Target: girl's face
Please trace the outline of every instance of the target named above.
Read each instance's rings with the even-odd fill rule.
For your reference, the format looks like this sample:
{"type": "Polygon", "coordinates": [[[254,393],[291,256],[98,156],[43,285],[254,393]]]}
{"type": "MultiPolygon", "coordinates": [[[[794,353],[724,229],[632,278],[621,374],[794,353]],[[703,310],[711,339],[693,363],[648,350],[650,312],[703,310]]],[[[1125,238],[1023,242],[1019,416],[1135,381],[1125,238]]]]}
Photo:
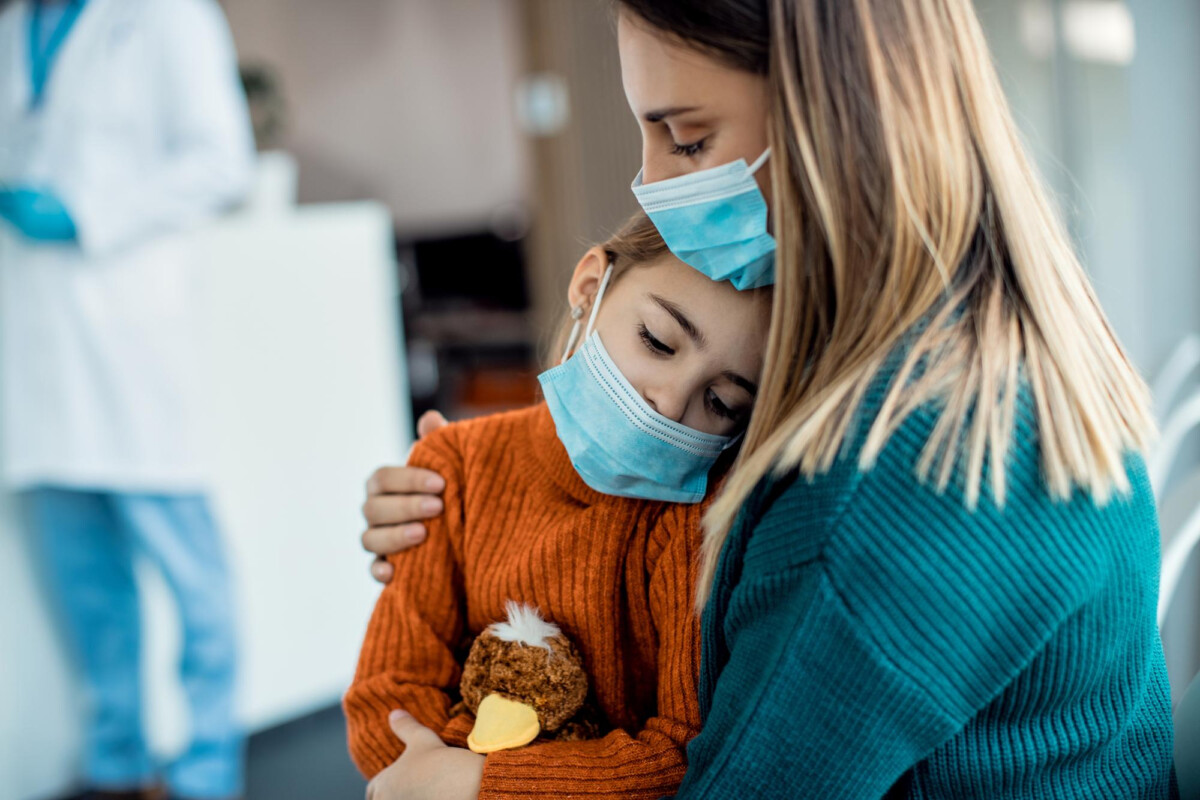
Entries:
{"type": "MultiPolygon", "coordinates": [[[[752,410],[761,371],[770,312],[769,290],[739,291],[727,282],[715,282],[668,254],[653,263],[629,268],[607,288],[594,328],[620,372],[659,414],[694,429],[717,435],[732,435],[744,428],[752,410]]],[[[603,249],[592,248],[577,267],[569,291],[570,304],[590,310],[608,263],[603,249]]]]}
{"type": "MultiPolygon", "coordinates": [[[[643,182],[647,184],[743,159],[750,164],[768,148],[767,123],[770,97],[765,77],[730,66],[664,36],[635,15],[623,10],[618,19],[618,40],[624,88],[630,106],[640,126],[643,139],[643,182]]],[[[765,167],[755,174],[764,195],[770,197],[768,171],[765,167]]]]}

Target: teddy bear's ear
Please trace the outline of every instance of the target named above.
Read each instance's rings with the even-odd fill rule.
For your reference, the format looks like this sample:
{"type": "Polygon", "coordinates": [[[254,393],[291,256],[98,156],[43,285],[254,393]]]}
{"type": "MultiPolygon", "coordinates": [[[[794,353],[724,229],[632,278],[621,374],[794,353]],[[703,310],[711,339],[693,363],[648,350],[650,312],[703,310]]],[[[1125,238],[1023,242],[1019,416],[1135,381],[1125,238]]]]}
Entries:
{"type": "Polygon", "coordinates": [[[507,620],[490,625],[487,631],[500,640],[519,643],[550,650],[549,640],[562,635],[561,630],[558,626],[545,620],[536,607],[510,600],[506,602],[507,620]]]}

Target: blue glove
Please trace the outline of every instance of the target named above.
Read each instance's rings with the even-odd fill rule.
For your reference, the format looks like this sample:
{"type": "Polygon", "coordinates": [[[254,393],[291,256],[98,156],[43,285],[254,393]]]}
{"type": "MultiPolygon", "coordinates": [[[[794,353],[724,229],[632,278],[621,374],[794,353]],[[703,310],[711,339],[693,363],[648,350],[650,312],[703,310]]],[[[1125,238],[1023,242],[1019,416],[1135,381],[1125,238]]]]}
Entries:
{"type": "Polygon", "coordinates": [[[64,243],[76,241],[77,235],[76,226],[67,210],[56,196],[48,192],[23,187],[15,189],[0,190],[0,217],[6,220],[26,237],[35,241],[64,243]]]}

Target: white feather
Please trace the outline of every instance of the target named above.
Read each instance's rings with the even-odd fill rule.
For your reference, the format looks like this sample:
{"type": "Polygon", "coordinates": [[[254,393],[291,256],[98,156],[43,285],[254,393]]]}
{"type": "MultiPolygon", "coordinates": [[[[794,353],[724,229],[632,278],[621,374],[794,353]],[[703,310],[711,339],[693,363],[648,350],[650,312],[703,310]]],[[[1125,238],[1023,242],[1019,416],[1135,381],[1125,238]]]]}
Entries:
{"type": "Polygon", "coordinates": [[[506,603],[507,621],[492,624],[488,629],[490,633],[503,641],[516,642],[550,650],[549,640],[561,633],[559,626],[545,620],[536,607],[509,600],[506,603]]]}

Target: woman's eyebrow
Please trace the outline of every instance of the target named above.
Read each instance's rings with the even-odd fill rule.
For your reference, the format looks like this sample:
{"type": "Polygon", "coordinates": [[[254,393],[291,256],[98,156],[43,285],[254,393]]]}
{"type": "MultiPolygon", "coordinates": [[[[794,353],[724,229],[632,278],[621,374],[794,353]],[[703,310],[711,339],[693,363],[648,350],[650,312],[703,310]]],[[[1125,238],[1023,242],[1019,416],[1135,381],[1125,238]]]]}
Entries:
{"type": "Polygon", "coordinates": [[[679,115],[698,110],[699,107],[691,106],[693,107],[671,107],[648,112],[642,115],[646,122],[653,123],[658,123],[670,117],[679,115]]]}
{"type": "Polygon", "coordinates": [[[678,305],[658,295],[651,293],[647,296],[674,318],[689,338],[700,348],[704,348],[707,343],[705,336],[690,320],[678,305]]]}

